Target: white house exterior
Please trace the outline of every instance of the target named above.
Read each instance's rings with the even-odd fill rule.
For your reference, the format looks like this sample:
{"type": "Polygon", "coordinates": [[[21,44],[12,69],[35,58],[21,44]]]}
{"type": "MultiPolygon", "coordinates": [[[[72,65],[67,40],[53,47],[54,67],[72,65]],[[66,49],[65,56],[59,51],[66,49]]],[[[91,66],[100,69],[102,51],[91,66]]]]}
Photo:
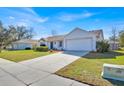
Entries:
{"type": "Polygon", "coordinates": [[[17,41],[16,41],[11,44],[11,49],[18,50],[26,49],[27,48],[31,48],[31,49],[35,46],[37,46],[38,42],[37,40],[25,39],[17,41]]]}
{"type": "Polygon", "coordinates": [[[96,51],[96,41],[99,41],[104,39],[103,37],[103,33],[100,29],[99,31],[97,29],[97,34],[95,31],[86,31],[79,28],[75,28],[75,29],[71,31],[71,32],[66,35],[62,35],[50,37],[47,38],[47,44],[50,50],[51,49],[63,50],[78,51],[96,51]],[[99,32],[99,35],[98,33],[99,32]]]}

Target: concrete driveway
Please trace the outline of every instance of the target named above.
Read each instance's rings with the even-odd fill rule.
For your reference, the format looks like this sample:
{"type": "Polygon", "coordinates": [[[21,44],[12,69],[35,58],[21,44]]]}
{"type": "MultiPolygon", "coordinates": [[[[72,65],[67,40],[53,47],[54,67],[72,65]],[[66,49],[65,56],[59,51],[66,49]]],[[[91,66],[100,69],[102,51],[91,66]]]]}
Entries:
{"type": "Polygon", "coordinates": [[[47,85],[48,86],[66,86],[64,85],[70,86],[72,85],[77,86],[75,85],[83,86],[85,85],[86,87],[86,84],[80,83],[74,80],[72,80],[55,75],[54,73],[58,70],[71,63],[79,58],[84,55],[88,53],[89,52],[78,52],[66,51],[62,53],[57,53],[46,56],[33,59],[25,61],[24,61],[17,63],[2,59],[0,59],[0,85],[20,85],[43,86],[47,85]]]}
{"type": "Polygon", "coordinates": [[[38,58],[36,58],[34,59],[21,62],[20,62],[21,64],[29,66],[35,69],[38,69],[46,72],[53,73],[60,69],[76,60],[82,56],[83,56],[89,52],[84,51],[86,52],[82,51],[84,52],[79,52],[75,51],[77,52],[71,51],[63,51],[65,52],[57,53],[50,55],[38,58]]]}

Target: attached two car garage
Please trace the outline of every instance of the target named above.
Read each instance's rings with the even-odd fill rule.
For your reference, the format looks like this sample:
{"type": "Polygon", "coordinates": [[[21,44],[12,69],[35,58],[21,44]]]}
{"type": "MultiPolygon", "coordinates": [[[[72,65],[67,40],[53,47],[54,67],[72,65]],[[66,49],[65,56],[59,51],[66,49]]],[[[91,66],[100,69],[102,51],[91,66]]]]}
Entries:
{"type": "Polygon", "coordinates": [[[96,35],[93,33],[92,32],[83,30],[79,28],[76,28],[69,33],[65,35],[57,36],[55,36],[47,38],[48,42],[49,49],[56,49],[61,50],[59,49],[63,50],[76,51],[96,51],[96,35]]]}
{"type": "Polygon", "coordinates": [[[96,35],[92,33],[85,31],[81,29],[74,29],[74,30],[65,36],[64,41],[64,50],[77,51],[96,51],[96,35]]]}
{"type": "Polygon", "coordinates": [[[66,50],[77,51],[85,50],[88,51],[92,51],[93,47],[92,49],[93,45],[92,40],[93,42],[92,38],[81,38],[83,39],[80,38],[78,39],[67,39],[65,42],[66,46],[66,50]]]}

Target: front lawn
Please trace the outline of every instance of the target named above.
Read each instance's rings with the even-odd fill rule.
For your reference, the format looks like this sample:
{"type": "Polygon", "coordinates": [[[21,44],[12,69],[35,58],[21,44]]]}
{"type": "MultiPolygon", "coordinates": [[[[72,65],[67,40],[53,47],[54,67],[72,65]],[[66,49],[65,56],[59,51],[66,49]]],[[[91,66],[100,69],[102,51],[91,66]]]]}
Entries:
{"type": "Polygon", "coordinates": [[[124,51],[112,51],[114,52],[102,53],[90,53],[83,57],[79,59],[67,66],[56,72],[57,75],[62,75],[60,76],[66,77],[77,80],[81,82],[93,85],[104,85],[102,86],[107,85],[124,85],[124,82],[117,81],[113,80],[103,79],[101,76],[102,68],[104,63],[116,64],[120,65],[124,65],[124,51]]]}
{"type": "Polygon", "coordinates": [[[10,60],[16,62],[22,61],[35,58],[38,57],[48,55],[52,53],[48,52],[38,52],[31,50],[17,50],[13,51],[4,51],[1,53],[0,54],[0,58],[2,58],[10,60]]]}

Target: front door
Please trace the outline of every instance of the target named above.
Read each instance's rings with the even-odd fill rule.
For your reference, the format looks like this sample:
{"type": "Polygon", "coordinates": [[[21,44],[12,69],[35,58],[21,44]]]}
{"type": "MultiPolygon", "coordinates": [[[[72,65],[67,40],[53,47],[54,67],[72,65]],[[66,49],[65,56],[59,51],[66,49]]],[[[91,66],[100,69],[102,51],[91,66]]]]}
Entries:
{"type": "Polygon", "coordinates": [[[53,42],[50,42],[50,49],[53,49],[53,42]]]}

